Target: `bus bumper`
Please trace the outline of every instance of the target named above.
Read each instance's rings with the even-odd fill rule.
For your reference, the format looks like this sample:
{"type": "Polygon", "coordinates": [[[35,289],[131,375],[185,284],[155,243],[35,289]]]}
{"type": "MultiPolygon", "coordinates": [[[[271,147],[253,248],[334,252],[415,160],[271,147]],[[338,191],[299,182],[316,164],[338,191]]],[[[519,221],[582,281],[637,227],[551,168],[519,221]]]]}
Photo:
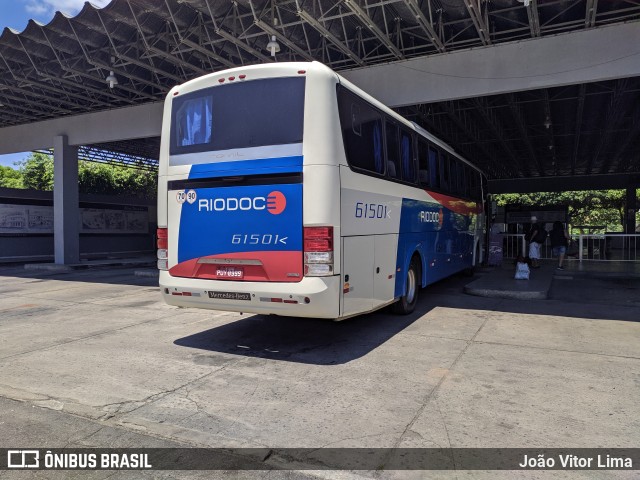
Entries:
{"type": "Polygon", "coordinates": [[[227,311],[263,314],[267,315],[272,314],[287,316],[334,319],[339,317],[340,287],[340,276],[320,277],[305,277],[299,282],[294,283],[274,282],[245,282],[195,279],[170,276],[168,271],[160,270],[159,283],[163,298],[167,304],[182,307],[188,307],[227,311]],[[213,296],[238,298],[211,298],[213,296]]]}

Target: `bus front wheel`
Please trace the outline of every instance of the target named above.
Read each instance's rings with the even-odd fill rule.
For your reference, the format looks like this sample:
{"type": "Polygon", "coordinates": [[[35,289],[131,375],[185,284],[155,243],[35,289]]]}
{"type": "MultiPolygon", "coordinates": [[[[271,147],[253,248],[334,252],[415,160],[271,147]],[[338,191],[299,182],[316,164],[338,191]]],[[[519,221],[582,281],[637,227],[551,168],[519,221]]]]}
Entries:
{"type": "Polygon", "coordinates": [[[414,257],[411,261],[407,274],[405,288],[405,293],[394,305],[394,312],[398,314],[406,315],[413,312],[417,303],[419,288],[419,268],[417,259],[414,257]]]}

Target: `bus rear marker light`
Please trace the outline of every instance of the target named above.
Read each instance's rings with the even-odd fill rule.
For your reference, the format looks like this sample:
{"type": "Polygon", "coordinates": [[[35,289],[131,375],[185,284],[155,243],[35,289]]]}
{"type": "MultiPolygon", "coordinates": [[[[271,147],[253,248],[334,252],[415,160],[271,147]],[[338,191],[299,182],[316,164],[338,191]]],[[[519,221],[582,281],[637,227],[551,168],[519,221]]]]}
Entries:
{"type": "Polygon", "coordinates": [[[168,270],[168,228],[157,228],[157,268],[160,270],[168,270]]]}
{"type": "Polygon", "coordinates": [[[276,297],[260,297],[260,301],[262,302],[281,303],[298,303],[297,301],[293,300],[283,300],[282,298],[276,297]]]}
{"type": "Polygon", "coordinates": [[[333,275],[334,256],[333,255],[333,226],[323,226],[317,227],[304,227],[303,231],[304,259],[304,275],[309,276],[324,276],[333,275]]]}

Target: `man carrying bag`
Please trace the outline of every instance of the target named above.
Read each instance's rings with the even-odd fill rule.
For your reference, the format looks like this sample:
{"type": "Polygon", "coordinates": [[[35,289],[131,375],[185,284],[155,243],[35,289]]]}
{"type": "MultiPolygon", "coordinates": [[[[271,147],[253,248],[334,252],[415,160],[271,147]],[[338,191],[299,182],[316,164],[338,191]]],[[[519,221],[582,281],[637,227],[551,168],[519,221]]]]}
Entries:
{"type": "Polygon", "coordinates": [[[547,236],[547,232],[542,225],[537,222],[537,216],[531,216],[531,224],[532,224],[528,239],[530,243],[529,248],[529,257],[531,260],[531,264],[532,268],[539,268],[540,252],[541,246],[545,241],[547,236]]]}

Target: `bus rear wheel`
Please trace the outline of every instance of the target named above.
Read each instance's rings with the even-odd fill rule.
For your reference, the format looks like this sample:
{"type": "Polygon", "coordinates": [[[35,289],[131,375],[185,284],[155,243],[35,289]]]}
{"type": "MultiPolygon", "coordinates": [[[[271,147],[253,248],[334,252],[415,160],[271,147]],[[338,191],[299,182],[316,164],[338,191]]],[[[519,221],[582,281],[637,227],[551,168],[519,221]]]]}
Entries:
{"type": "Polygon", "coordinates": [[[419,270],[417,258],[415,256],[411,261],[407,274],[405,288],[405,293],[394,305],[393,309],[395,313],[405,315],[409,314],[413,312],[417,303],[419,290],[419,270]]]}

